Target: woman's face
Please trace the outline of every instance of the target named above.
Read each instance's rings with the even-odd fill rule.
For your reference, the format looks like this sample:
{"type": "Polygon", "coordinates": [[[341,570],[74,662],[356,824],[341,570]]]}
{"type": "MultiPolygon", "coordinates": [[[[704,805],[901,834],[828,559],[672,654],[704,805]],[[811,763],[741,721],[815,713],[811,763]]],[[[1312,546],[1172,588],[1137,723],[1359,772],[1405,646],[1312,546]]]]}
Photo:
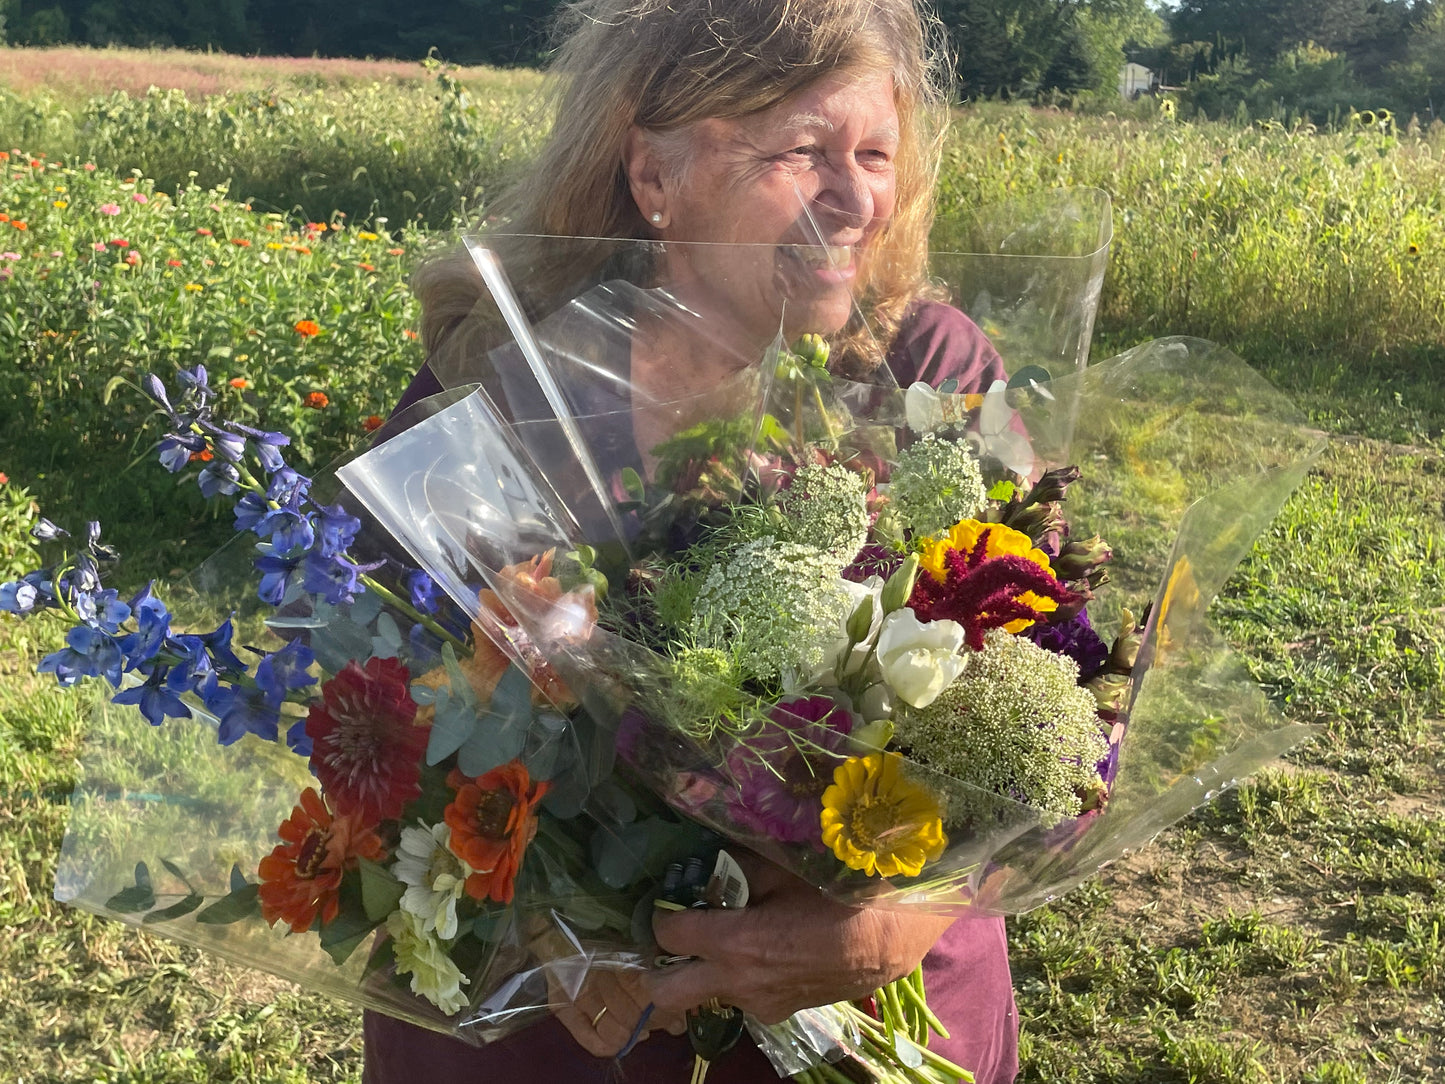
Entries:
{"type": "Polygon", "coordinates": [[[659,168],[656,186],[632,186],[645,220],[658,210],[664,218],[655,228],[664,241],[722,243],[741,247],[709,248],[683,244],[667,246],[667,286],[694,306],[741,325],[748,334],[766,342],[782,327],[787,342],[804,332],[832,333],[842,328],[849,316],[861,262],[894,211],[899,125],[890,72],[840,73],[827,76],[768,110],[738,119],[709,119],[695,124],[684,164],[659,168]]]}

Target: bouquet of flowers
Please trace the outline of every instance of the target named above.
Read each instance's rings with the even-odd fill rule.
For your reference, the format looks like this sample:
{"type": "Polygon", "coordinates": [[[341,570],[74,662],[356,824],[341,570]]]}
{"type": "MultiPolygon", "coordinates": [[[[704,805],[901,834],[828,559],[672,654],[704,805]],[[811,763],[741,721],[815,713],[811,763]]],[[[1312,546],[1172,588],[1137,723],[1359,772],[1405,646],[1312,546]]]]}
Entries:
{"type": "MultiPolygon", "coordinates": [[[[0,609],[58,608],[75,624],[65,647],[42,664],[64,684],[101,677],[119,690],[98,712],[57,877],[57,897],[479,1043],[500,1036],[575,995],[590,969],[649,967],[651,903],[690,858],[741,843],[845,900],[946,910],[1018,911],[1059,893],[1303,735],[1278,723],[1204,623],[1204,608],[1303,470],[1313,443],[1283,399],[1229,355],[1194,341],[1166,341],[1084,370],[1107,239],[1107,205],[1088,194],[1060,196],[1032,228],[971,227],[1006,259],[991,279],[975,256],[938,254],[933,268],[976,312],[1013,378],[969,396],[949,384],[890,387],[887,364],[862,381],[830,371],[825,356],[881,353],[866,318],[794,350],[741,329],[729,292],[773,255],[743,246],[656,246],[589,239],[509,239],[499,247],[522,296],[510,295],[483,246],[473,248],[499,299],[456,329],[430,362],[443,391],[392,420],[366,452],[311,480],[283,462],[285,437],[218,418],[203,369],[181,374],[181,392],[147,386],[170,426],[158,449],[169,470],[197,470],[203,492],[234,495],[239,538],[180,586],[123,600],[101,580],[113,556],[93,527],[53,565],[0,588],[0,609]],[[1095,599],[1109,550],[1089,532],[1110,533],[1114,588],[1095,599]],[[658,287],[662,259],[687,288],[658,287]]],[[[918,1079],[928,1064],[926,1003],[915,980],[879,992],[878,1019],[854,1006],[812,1010],[755,1037],[784,1074],[848,1054],[918,1079]]],[[[778,310],[808,302],[780,282],[778,310]]]]}

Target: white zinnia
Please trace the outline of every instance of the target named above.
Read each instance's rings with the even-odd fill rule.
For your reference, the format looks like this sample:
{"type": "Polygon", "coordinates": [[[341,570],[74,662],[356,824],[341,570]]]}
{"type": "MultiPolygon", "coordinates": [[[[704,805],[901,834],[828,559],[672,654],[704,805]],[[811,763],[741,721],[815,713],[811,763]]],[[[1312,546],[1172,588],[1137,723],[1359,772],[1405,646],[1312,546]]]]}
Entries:
{"type": "Polygon", "coordinates": [[[392,873],[407,887],[400,901],[401,908],[421,921],[426,932],[435,934],[445,941],[456,937],[458,922],[455,904],[463,892],[466,879],[473,871],[451,851],[449,845],[451,830],[444,822],[428,827],[422,822],[419,826],[403,828],[392,873]]]}
{"type": "Polygon", "coordinates": [[[876,655],[885,682],[902,701],[916,708],[929,706],[962,672],[967,660],[959,652],[965,641],[965,631],[961,625],[951,620],[920,622],[912,610],[905,606],[886,615],[879,637],[876,655]]]}
{"type": "Polygon", "coordinates": [[[392,939],[397,975],[411,975],[410,989],[416,994],[429,1000],[449,1016],[466,1009],[468,1000],[459,987],[469,982],[434,935],[425,930],[420,919],[403,909],[391,913],[386,920],[386,928],[392,939]]]}

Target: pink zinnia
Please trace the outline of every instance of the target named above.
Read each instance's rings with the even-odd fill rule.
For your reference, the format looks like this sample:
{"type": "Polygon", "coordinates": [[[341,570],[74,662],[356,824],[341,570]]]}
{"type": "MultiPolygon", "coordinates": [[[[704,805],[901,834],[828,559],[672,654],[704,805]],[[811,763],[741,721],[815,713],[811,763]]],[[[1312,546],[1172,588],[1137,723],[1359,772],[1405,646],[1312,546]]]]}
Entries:
{"type": "Polygon", "coordinates": [[[101,205],[99,209],[100,213],[110,216],[115,216],[120,214],[121,210],[120,206],[115,203],[106,203],[101,205]]]}
{"type": "Polygon", "coordinates": [[[143,204],[148,203],[148,197],[143,193],[137,192],[132,195],[132,201],[143,204]]]}
{"type": "Polygon", "coordinates": [[[852,728],[852,716],[826,696],[814,696],[783,702],[774,708],[760,733],[731,750],[725,763],[737,787],[726,796],[730,813],[738,823],[779,842],[810,842],[821,847],[822,793],[833,781],[834,768],[846,758],[845,740],[852,728]]]}

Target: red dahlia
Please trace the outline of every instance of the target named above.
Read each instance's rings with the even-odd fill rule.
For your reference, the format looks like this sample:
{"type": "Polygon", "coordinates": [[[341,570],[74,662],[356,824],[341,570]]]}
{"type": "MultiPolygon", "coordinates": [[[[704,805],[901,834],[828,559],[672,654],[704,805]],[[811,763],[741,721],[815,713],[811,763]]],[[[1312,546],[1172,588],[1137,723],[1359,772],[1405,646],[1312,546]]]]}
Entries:
{"type": "Polygon", "coordinates": [[[414,725],[417,706],[409,692],[409,671],[395,659],[370,658],[364,667],[353,661],[322,687],[322,701],[311,706],[305,729],[313,744],[311,766],[334,809],[341,815],[355,815],[364,826],[399,817],[406,803],[419,795],[420,766],[428,741],[430,727],[414,725]]]}

